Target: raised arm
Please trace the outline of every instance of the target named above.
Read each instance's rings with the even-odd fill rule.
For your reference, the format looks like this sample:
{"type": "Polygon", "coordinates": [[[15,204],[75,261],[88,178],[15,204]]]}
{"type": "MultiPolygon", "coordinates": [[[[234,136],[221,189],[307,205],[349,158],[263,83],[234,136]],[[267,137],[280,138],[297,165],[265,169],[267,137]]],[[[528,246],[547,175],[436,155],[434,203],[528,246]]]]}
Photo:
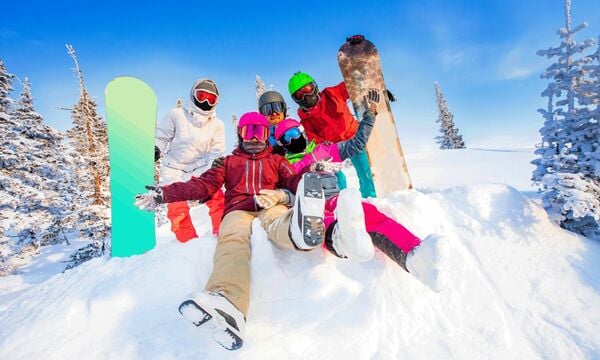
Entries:
{"type": "Polygon", "coordinates": [[[342,160],[350,158],[364,151],[373,127],[375,120],[375,114],[370,111],[366,111],[363,116],[363,118],[359,124],[357,131],[353,137],[349,140],[337,143],[339,153],[342,160]]]}

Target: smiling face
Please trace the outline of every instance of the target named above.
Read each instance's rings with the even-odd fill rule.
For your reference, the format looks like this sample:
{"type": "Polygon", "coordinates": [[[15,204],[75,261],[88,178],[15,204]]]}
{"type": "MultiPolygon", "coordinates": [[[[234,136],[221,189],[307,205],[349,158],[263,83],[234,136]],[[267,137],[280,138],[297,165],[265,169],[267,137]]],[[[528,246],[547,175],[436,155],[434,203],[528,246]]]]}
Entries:
{"type": "Polygon", "coordinates": [[[282,111],[281,113],[276,112],[272,112],[267,118],[268,119],[269,125],[273,126],[278,124],[282,121],[284,120],[285,115],[282,111]]]}

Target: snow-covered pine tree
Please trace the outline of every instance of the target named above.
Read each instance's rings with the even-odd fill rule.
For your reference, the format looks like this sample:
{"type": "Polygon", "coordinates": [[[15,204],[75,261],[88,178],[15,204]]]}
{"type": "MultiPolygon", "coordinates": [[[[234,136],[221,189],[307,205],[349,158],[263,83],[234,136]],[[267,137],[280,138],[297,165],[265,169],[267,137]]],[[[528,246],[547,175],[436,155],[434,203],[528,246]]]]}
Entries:
{"type": "Polygon", "coordinates": [[[65,155],[66,151],[62,143],[62,136],[59,132],[44,124],[42,116],[34,110],[29,80],[25,79],[23,83],[23,90],[12,117],[14,121],[2,139],[0,147],[4,150],[0,164],[0,195],[5,201],[0,208],[3,218],[9,219],[8,236],[13,239],[8,256],[21,255],[26,252],[37,251],[39,247],[67,241],[66,233],[70,231],[63,221],[69,211],[73,193],[70,185],[69,162],[65,155]]]}
{"type": "Polygon", "coordinates": [[[595,52],[589,56],[590,60],[589,64],[583,66],[584,70],[589,71],[589,80],[581,86],[582,90],[582,101],[588,106],[592,107],[591,120],[582,125],[587,128],[585,134],[586,143],[588,144],[586,148],[582,150],[585,156],[581,161],[583,169],[588,173],[593,174],[593,177],[600,178],[600,39],[599,37],[595,52]]]}
{"type": "Polygon", "coordinates": [[[86,163],[85,171],[91,175],[90,188],[94,204],[99,205],[107,203],[107,197],[109,196],[108,187],[109,166],[108,155],[108,139],[106,123],[102,119],[97,113],[97,107],[96,103],[85,88],[85,81],[75,51],[71,45],[66,45],[69,53],[75,62],[75,66],[74,70],[80,85],[80,96],[78,101],[73,107],[72,112],[72,116],[74,127],[68,131],[69,137],[73,140],[73,144],[78,153],[82,154],[86,163]]]}
{"type": "Polygon", "coordinates": [[[448,109],[445,98],[437,82],[434,83],[439,114],[436,122],[440,123],[440,131],[441,135],[436,137],[440,149],[462,149],[466,147],[462,137],[455,126],[453,119],[453,115],[448,109]]]}
{"type": "MultiPolygon", "coordinates": [[[[0,153],[0,192],[2,192],[2,196],[0,196],[0,277],[9,274],[13,271],[12,265],[8,263],[8,255],[12,252],[11,247],[11,239],[7,231],[10,226],[8,222],[8,213],[14,205],[16,199],[9,197],[4,194],[5,189],[11,186],[10,179],[10,175],[4,164],[6,159],[4,153],[5,151],[3,147],[0,153]]],[[[15,135],[7,130],[15,127],[14,121],[10,115],[13,101],[9,94],[13,91],[12,83],[14,75],[8,72],[4,63],[0,58],[0,142],[3,143],[9,140],[10,133],[15,135]]]]}
{"type": "Polygon", "coordinates": [[[238,135],[237,131],[238,119],[237,115],[234,113],[232,113],[231,120],[232,126],[233,124],[234,136],[234,148],[235,148],[239,145],[238,142],[238,135]]]}
{"type": "Polygon", "coordinates": [[[266,90],[266,87],[262,79],[259,75],[256,75],[255,88],[256,94],[256,98],[257,104],[260,97],[266,90]]]}
{"type": "Polygon", "coordinates": [[[0,58],[0,121],[4,122],[8,121],[10,112],[10,107],[13,102],[14,101],[10,98],[10,94],[13,90],[12,86],[12,82],[14,75],[8,72],[4,63],[0,58]]]}
{"type": "Polygon", "coordinates": [[[97,113],[96,103],[85,88],[85,81],[74,48],[70,45],[66,45],[69,54],[75,63],[74,71],[80,86],[80,96],[78,101],[73,107],[71,114],[74,126],[66,132],[75,150],[72,154],[75,164],[75,174],[79,190],[79,197],[76,202],[77,210],[73,219],[78,225],[80,237],[90,240],[90,244],[73,254],[67,268],[73,267],[93,257],[102,255],[109,248],[110,226],[109,190],[108,186],[109,176],[108,143],[108,136],[106,124],[97,113]]]}
{"type": "Polygon", "coordinates": [[[587,66],[592,61],[591,57],[582,54],[594,44],[593,38],[577,43],[574,34],[588,26],[586,22],[572,29],[571,25],[570,0],[565,0],[565,27],[558,30],[558,34],[561,39],[560,46],[538,51],[538,55],[557,59],[555,63],[548,67],[541,77],[553,80],[541,94],[549,99],[547,109],[539,109],[546,120],[540,132],[543,144],[535,151],[540,157],[532,162],[536,167],[532,179],[542,187],[544,205],[551,217],[560,223],[562,227],[587,236],[593,236],[600,230],[600,183],[597,177],[591,176],[585,165],[585,154],[590,148],[589,140],[593,111],[589,108],[590,90],[590,70],[587,66]]]}

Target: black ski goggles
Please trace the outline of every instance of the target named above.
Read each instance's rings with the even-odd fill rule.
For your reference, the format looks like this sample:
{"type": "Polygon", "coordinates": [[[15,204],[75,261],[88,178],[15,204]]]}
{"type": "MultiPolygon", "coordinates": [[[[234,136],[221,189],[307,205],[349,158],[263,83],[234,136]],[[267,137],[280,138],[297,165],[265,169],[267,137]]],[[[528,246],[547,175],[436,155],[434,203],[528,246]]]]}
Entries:
{"type": "Polygon", "coordinates": [[[262,105],[259,110],[261,114],[265,116],[269,116],[274,113],[278,113],[281,114],[285,113],[286,109],[286,107],[285,103],[281,102],[270,102],[272,103],[267,103],[262,105]]]}

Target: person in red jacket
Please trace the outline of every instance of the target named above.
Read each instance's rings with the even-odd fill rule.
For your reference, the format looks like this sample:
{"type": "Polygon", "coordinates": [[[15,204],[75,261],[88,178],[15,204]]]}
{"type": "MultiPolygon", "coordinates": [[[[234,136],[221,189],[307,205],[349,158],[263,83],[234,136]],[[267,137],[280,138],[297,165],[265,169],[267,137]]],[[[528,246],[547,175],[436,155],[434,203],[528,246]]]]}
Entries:
{"type": "MultiPolygon", "coordinates": [[[[355,134],[358,128],[358,122],[350,111],[347,103],[349,96],[346,87],[343,82],[335,86],[325,88],[320,92],[315,80],[308,74],[301,72],[297,72],[289,79],[288,88],[293,100],[299,105],[297,112],[309,140],[315,140],[317,144],[324,142],[337,143],[351,139],[355,134]]],[[[359,179],[360,190],[362,197],[377,197],[367,154],[364,150],[351,158],[359,179]]],[[[346,189],[346,179],[342,172],[337,172],[339,189],[346,189]]]]}
{"type": "Polygon", "coordinates": [[[309,250],[320,247],[324,239],[325,233],[323,218],[325,198],[319,174],[310,172],[310,166],[297,173],[285,158],[272,152],[268,142],[269,124],[266,117],[254,111],[243,115],[238,122],[238,147],[224,159],[222,166],[213,167],[197,177],[192,177],[189,181],[173,183],[162,187],[148,186],[149,192],[137,196],[135,204],[141,209],[152,211],[160,204],[189,200],[206,201],[224,185],[225,213],[219,229],[212,273],[203,292],[196,292],[180,305],[179,310],[183,316],[199,326],[213,319],[212,324],[221,330],[214,339],[227,349],[237,349],[243,344],[242,335],[249,304],[250,280],[250,242],[253,218],[259,218],[271,241],[279,247],[294,250],[309,250]],[[292,210],[286,205],[294,204],[292,210]]]}

